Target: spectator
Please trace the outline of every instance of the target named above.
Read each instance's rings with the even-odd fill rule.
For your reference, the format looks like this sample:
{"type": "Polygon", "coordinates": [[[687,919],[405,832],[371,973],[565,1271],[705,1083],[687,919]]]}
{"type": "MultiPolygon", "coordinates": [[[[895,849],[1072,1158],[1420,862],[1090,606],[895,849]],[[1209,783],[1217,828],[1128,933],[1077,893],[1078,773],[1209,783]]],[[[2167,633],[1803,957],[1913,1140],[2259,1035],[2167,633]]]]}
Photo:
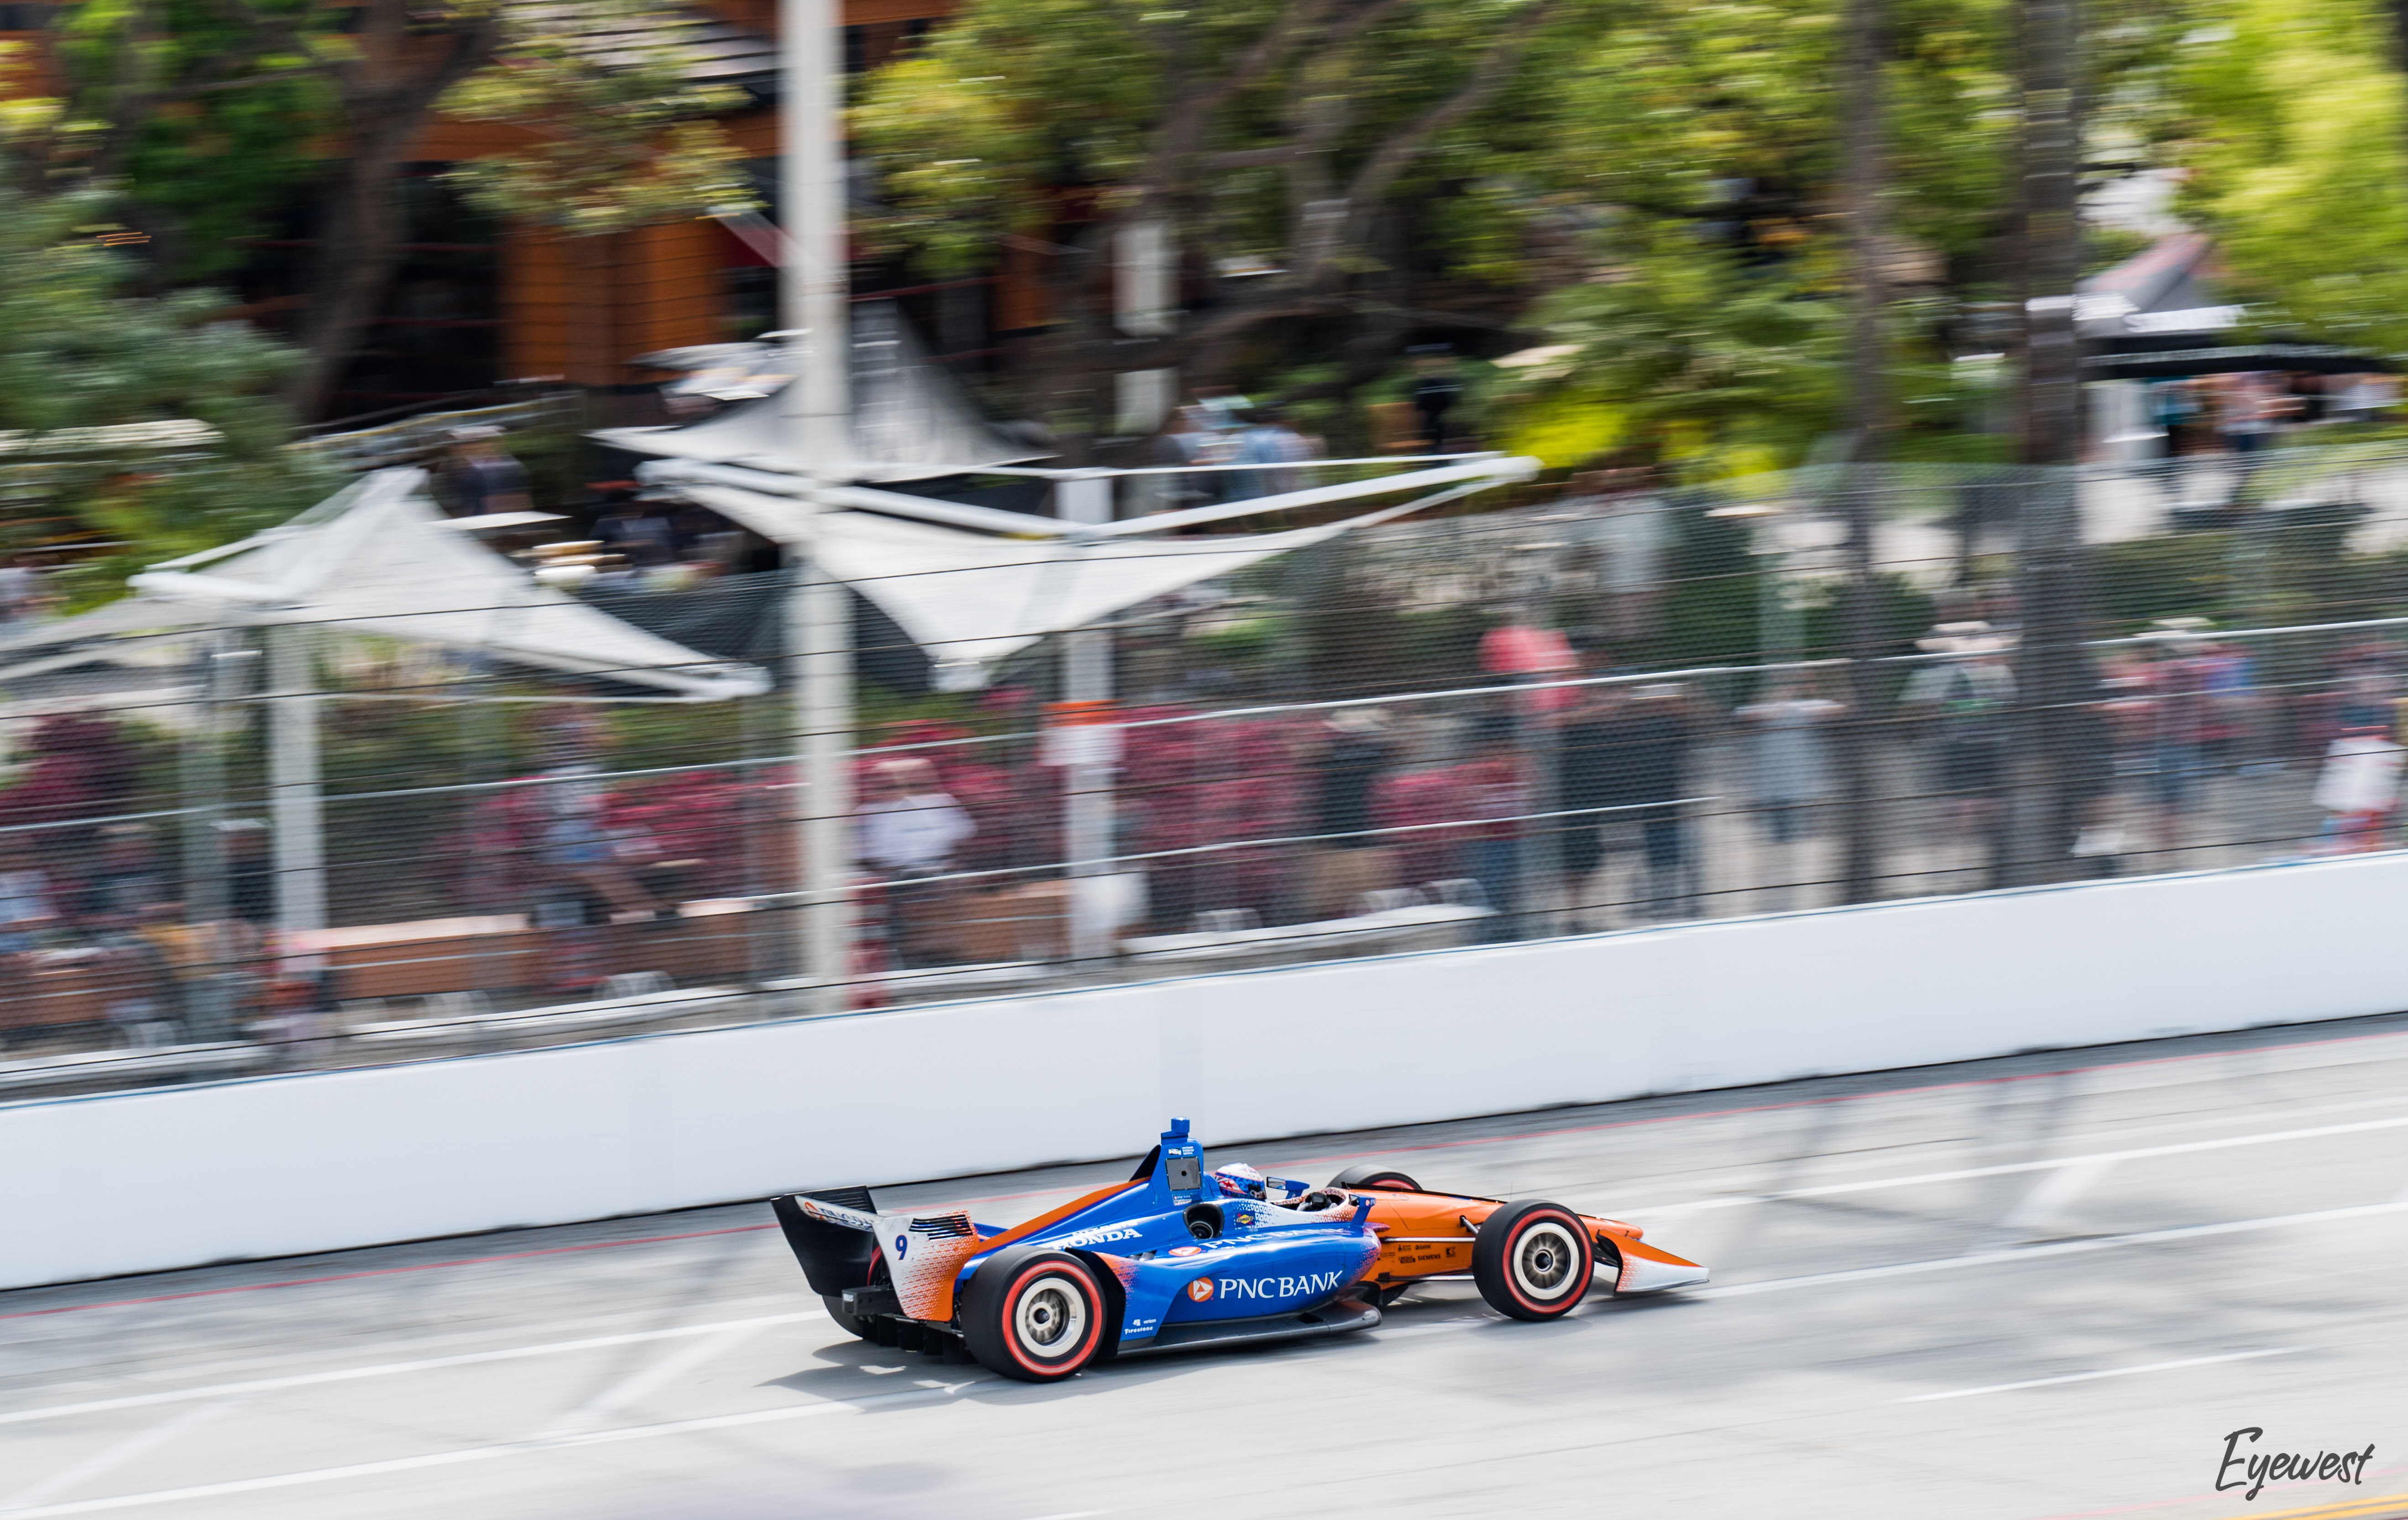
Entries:
{"type": "Polygon", "coordinates": [[[1453,357],[1451,346],[1446,344],[1421,345],[1410,350],[1415,373],[1412,389],[1412,402],[1419,418],[1424,448],[1429,453],[1445,453],[1449,440],[1447,415],[1460,400],[1463,384],[1453,357]]]}
{"type": "Polygon", "coordinates": [[[1933,788],[1942,795],[1950,832],[1959,839],[1987,836],[2000,820],[2009,721],[2015,697],[2015,681],[2001,655],[2014,645],[2014,637],[1995,632],[1985,621],[1940,624],[1916,643],[1920,649],[1944,657],[1915,671],[1900,697],[1904,713],[1935,728],[1937,761],[1933,788]]]}
{"type": "Polygon", "coordinates": [[[1570,689],[1575,704],[1563,715],[1556,732],[1557,807],[1573,815],[1559,821],[1559,866],[1564,877],[1564,894],[1573,913],[1589,905],[1586,883],[1605,859],[1604,828],[1614,820],[1602,810],[1625,805],[1627,796],[1612,763],[1612,717],[1629,698],[1625,687],[1610,685],[1570,689]]]}
{"type": "Polygon", "coordinates": [[[529,510],[531,500],[524,468],[500,445],[503,429],[489,424],[453,428],[450,435],[452,442],[445,478],[459,516],[472,517],[502,512],[529,510]]]}
{"type": "Polygon", "coordinates": [[[1530,791],[1522,756],[1515,744],[1514,724],[1500,714],[1479,719],[1474,729],[1469,758],[1452,769],[1453,791],[1459,800],[1459,819],[1482,821],[1448,832],[1460,836],[1462,872],[1480,882],[1498,916],[1484,922],[1480,937],[1484,941],[1502,941],[1519,938],[1522,817],[1529,810],[1530,791]]]}
{"type": "MultiPolygon", "coordinates": [[[[1289,425],[1287,414],[1277,408],[1264,408],[1252,411],[1250,424],[1235,436],[1237,462],[1249,465],[1289,466],[1312,457],[1311,444],[1289,425]]],[[[1234,476],[1230,495],[1233,499],[1254,499],[1297,490],[1298,476],[1294,468],[1270,468],[1244,472],[1234,476]]]]}
{"type": "Polygon", "coordinates": [[[237,923],[262,927],[274,921],[276,909],[276,873],[268,852],[269,835],[266,825],[255,819],[226,820],[218,825],[223,843],[229,915],[237,923]]]}
{"type": "Polygon", "coordinates": [[[890,938],[898,964],[908,967],[930,964],[938,913],[949,894],[924,879],[947,872],[960,845],[975,835],[977,827],[966,810],[942,786],[933,764],[913,758],[883,761],[870,774],[867,798],[855,809],[855,856],[863,865],[885,879],[890,938]]]}
{"type": "Polygon", "coordinates": [[[17,954],[38,948],[43,935],[57,925],[59,913],[50,880],[22,835],[0,835],[0,954],[17,954]]]}
{"type": "Polygon", "coordinates": [[[1310,864],[1305,917],[1314,919],[1338,916],[1359,895],[1394,886],[1395,857],[1380,837],[1371,835],[1373,795],[1395,763],[1387,715],[1375,708],[1339,709],[1325,722],[1322,746],[1313,760],[1317,786],[1316,847],[1310,864]]]}
{"type": "Polygon", "coordinates": [[[128,933],[155,919],[169,900],[165,877],[156,860],[150,829],[142,824],[119,824],[103,828],[98,864],[79,895],[77,916],[82,929],[97,938],[128,933]]]}
{"type": "Polygon", "coordinates": [[[2186,819],[2199,808],[2212,767],[2209,745],[2213,737],[2213,705],[2217,682],[2226,673],[2202,636],[2203,619],[2162,619],[2152,636],[2154,657],[2143,676],[2140,690],[2145,714],[2155,849],[2176,851],[2186,841],[2186,819]]]}
{"type": "Polygon", "coordinates": [[[1688,752],[1694,730],[1694,712],[1686,689],[1680,682],[1655,682],[1640,686],[1608,722],[1604,760],[1621,805],[1639,808],[1643,860],[1648,873],[1641,916],[1659,918],[1680,917],[1686,911],[1686,840],[1678,800],[1683,796],[1688,752]]]}
{"type": "Polygon", "coordinates": [[[1831,786],[1826,726],[1847,710],[1842,703],[1811,694],[1796,676],[1784,674],[1771,680],[1760,700],[1739,708],[1734,714],[1751,732],[1753,801],[1760,827],[1780,853],[1773,862],[1785,901],[1788,881],[1796,875],[1787,858],[1788,846],[1817,832],[1814,806],[1828,797],[1831,786]]]}
{"type": "Polygon", "coordinates": [[[610,551],[624,557],[626,564],[638,569],[669,564],[676,558],[675,530],[669,517],[658,503],[639,497],[618,502],[595,523],[595,536],[610,551]]]}
{"type": "Polygon", "coordinates": [[[0,630],[32,616],[41,604],[43,584],[40,573],[26,564],[24,556],[7,556],[0,559],[0,630]]]}
{"type": "Polygon", "coordinates": [[[2380,724],[2350,727],[2329,746],[2312,797],[2326,815],[2322,829],[2323,849],[2329,853],[2351,853],[2384,849],[2397,804],[2402,756],[2402,749],[2380,724]]]}

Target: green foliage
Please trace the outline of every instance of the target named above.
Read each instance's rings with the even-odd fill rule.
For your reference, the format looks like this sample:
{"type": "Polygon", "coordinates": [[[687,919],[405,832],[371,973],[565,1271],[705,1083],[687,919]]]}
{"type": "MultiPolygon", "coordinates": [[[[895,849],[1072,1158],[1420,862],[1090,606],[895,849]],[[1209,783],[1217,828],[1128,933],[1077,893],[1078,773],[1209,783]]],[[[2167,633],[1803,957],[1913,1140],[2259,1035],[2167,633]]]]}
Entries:
{"type": "MultiPolygon", "coordinates": [[[[1641,227],[1628,263],[1609,281],[1574,286],[1542,301],[1533,316],[1569,353],[1529,370],[1519,389],[1499,398],[1507,416],[1560,456],[1580,435],[1579,419],[1589,419],[1607,446],[1706,478],[1791,462],[1835,422],[1837,335],[1832,308],[1778,271],[1747,268],[1721,250],[1701,246],[1682,223],[1667,222],[1641,227]]],[[[1550,464],[1585,462],[1550,456],[1550,464]]]]}
{"type": "Polygon", "coordinates": [[[227,541],[288,515],[332,489],[333,480],[312,462],[285,450],[290,419],[266,393],[293,361],[289,350],[243,324],[218,320],[219,300],[204,291],[147,297],[123,294],[135,270],[93,237],[107,207],[97,192],[38,199],[0,185],[0,425],[10,446],[0,481],[9,517],[67,516],[129,545],[122,556],[79,567],[79,597],[95,596],[137,565],[227,541]],[[165,447],[89,430],[189,419],[207,424],[215,440],[165,447]]]}
{"type": "Polygon", "coordinates": [[[2403,82],[2391,65],[2390,7],[2361,0],[2303,7],[2262,0],[2232,0],[2223,27],[2204,32],[2192,45],[2179,79],[2197,124],[2187,206],[2215,234],[2235,296],[2258,305],[2260,320],[2329,340],[2365,344],[2385,351],[2408,351],[2408,200],[2401,145],[2403,82]]]}
{"type": "Polygon", "coordinates": [[[743,154],[710,116],[746,104],[739,90],[694,84],[687,76],[695,55],[651,0],[583,0],[572,7],[527,6],[506,10],[512,28],[494,62],[451,90],[441,107],[453,117],[522,128],[535,138],[525,150],[471,159],[448,176],[474,203],[494,215],[541,223],[575,235],[606,234],[669,221],[753,209],[759,205],[743,172],[743,154]]]}
{"type": "MultiPolygon", "coordinates": [[[[298,54],[271,50],[251,64],[256,80],[234,89],[204,88],[251,36],[222,7],[200,0],[172,0],[149,7],[122,0],[90,0],[64,10],[57,47],[74,91],[73,106],[59,124],[53,173],[88,165],[95,156],[122,187],[132,219],[154,234],[160,279],[185,283],[222,274],[247,255],[238,239],[261,234],[323,162],[326,136],[338,128],[335,98],[322,78],[292,71],[306,61],[298,54]]],[[[294,0],[262,0],[262,8],[300,28],[330,28],[332,20],[294,0]]]]}

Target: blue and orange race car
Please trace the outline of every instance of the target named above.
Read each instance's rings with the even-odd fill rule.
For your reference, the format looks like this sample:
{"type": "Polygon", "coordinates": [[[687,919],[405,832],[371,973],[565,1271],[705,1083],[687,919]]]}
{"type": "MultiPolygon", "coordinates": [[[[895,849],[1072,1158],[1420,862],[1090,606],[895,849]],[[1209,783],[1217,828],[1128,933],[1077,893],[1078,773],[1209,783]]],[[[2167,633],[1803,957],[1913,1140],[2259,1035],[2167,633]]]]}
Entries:
{"type": "Polygon", "coordinates": [[[1008,1378],[1054,1382],[1112,1356],[1218,1343],[1283,1340],[1368,1328],[1380,1323],[1382,1308],[1422,1281],[1468,1278],[1501,1314],[1530,1321],[1560,1317],[1583,1300],[1601,1277],[1611,1291],[1645,1292],[1705,1282],[1706,1269],[1642,1242],[1638,1228],[1538,1199],[1514,1202],[1426,1191],[1401,1172],[1354,1168],[1319,1190],[1234,1165],[1209,1174],[1186,1120],[1177,1118],[1133,1176],[1008,1229],[974,1223],[965,1213],[881,1214],[866,1187],[779,1197],[772,1207],[810,1283],[840,1326],[873,1342],[977,1362],[1008,1378]]]}

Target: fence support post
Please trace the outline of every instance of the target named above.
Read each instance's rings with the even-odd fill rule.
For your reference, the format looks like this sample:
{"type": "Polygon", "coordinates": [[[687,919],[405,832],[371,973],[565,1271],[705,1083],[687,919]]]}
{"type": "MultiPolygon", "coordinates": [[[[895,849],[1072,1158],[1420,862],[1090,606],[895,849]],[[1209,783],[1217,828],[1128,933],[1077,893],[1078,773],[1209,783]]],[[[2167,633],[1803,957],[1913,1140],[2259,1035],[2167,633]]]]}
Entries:
{"type": "MultiPolygon", "coordinates": [[[[847,480],[852,466],[846,145],[841,124],[843,79],[839,17],[831,0],[780,0],[783,103],[780,123],[782,248],[780,317],[802,363],[782,394],[781,417],[791,445],[821,480],[847,480]]],[[[790,651],[796,700],[801,954],[812,1012],[838,1012],[851,972],[852,636],[850,595],[845,586],[824,572],[807,543],[791,548],[790,651]]]]}
{"type": "Polygon", "coordinates": [[[285,625],[269,629],[269,780],[274,835],[277,925],[284,942],[280,948],[286,969],[315,964],[314,956],[296,955],[293,938],[324,928],[327,922],[319,724],[320,703],[314,672],[315,629],[308,625],[285,625]]]}
{"type": "MultiPolygon", "coordinates": [[[[1068,946],[1074,968],[1098,968],[1116,953],[1116,898],[1105,878],[1113,873],[1116,747],[1094,735],[1066,736],[1075,747],[1065,767],[1066,853],[1072,866],[1068,946]]],[[[1073,703],[1103,704],[1113,696],[1113,638],[1109,627],[1072,630],[1065,635],[1062,675],[1064,700],[1073,703]]],[[[1113,521],[1113,483],[1111,475],[1098,471],[1062,478],[1055,486],[1058,515],[1066,522],[1099,525],[1113,521]]]]}

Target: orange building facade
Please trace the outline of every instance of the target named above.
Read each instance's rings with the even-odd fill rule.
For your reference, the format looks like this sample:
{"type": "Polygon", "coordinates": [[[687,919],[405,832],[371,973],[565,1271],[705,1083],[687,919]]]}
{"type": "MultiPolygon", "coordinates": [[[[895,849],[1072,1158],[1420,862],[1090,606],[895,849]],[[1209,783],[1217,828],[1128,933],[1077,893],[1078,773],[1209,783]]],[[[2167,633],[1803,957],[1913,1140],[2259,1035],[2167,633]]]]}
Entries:
{"type": "MultiPolygon", "coordinates": [[[[530,227],[497,225],[466,208],[441,179],[451,165],[506,150],[521,139],[513,128],[438,118],[413,143],[404,186],[408,239],[392,289],[326,411],[329,419],[374,414],[517,380],[559,380],[594,388],[633,387],[645,377],[627,361],[656,350],[748,337],[775,325],[775,272],[753,244],[715,221],[700,220],[640,228],[621,235],[570,238],[530,227]]],[[[776,0],[710,0],[681,7],[695,47],[697,79],[745,88],[756,103],[724,119],[767,198],[774,198],[778,148],[776,0]]],[[[306,298],[308,256],[315,244],[312,208],[300,207],[279,235],[259,238],[251,264],[235,277],[244,311],[268,325],[280,325],[306,298]]],[[[844,0],[845,58],[849,71],[871,69],[909,47],[954,8],[959,0],[844,0]]],[[[1000,284],[1030,287],[1007,298],[980,280],[970,309],[921,312],[938,353],[975,359],[999,325],[1025,324],[1036,285],[1004,268],[1000,284]]],[[[52,5],[0,3],[0,42],[22,43],[10,93],[51,93],[60,87],[47,45],[52,5]]]]}

